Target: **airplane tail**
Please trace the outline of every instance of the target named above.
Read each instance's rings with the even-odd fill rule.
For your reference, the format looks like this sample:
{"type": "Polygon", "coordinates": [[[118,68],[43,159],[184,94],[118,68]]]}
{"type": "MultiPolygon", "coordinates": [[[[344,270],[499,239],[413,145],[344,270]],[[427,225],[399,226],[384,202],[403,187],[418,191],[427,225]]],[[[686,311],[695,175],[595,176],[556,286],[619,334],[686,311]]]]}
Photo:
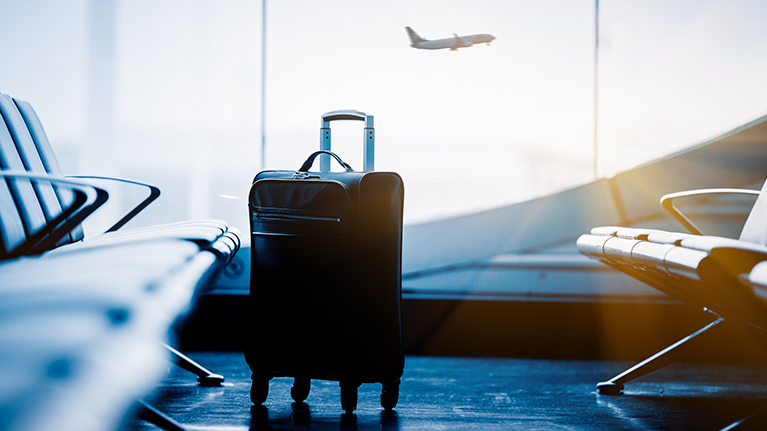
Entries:
{"type": "Polygon", "coordinates": [[[427,40],[423,38],[416,32],[411,28],[406,26],[406,30],[408,34],[408,36],[411,42],[411,44],[414,43],[423,42],[427,41],[427,40]]]}

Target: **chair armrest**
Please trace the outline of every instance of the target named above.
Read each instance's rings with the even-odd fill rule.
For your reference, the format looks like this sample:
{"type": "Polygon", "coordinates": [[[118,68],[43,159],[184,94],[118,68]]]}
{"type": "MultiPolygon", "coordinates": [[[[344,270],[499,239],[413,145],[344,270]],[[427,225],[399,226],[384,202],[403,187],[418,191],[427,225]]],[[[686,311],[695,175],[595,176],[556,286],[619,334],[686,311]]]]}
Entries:
{"type": "Polygon", "coordinates": [[[8,171],[0,171],[0,177],[15,179],[25,179],[35,182],[46,182],[51,184],[55,187],[64,186],[71,188],[75,195],[73,203],[67,208],[62,208],[62,213],[53,220],[49,222],[39,231],[27,238],[24,244],[20,245],[13,253],[14,257],[26,254],[38,254],[55,247],[56,243],[107,201],[109,196],[107,191],[84,182],[45,174],[37,174],[24,171],[8,171]]]}
{"type": "Polygon", "coordinates": [[[661,197],[660,202],[663,207],[678,221],[687,229],[692,233],[696,235],[705,235],[700,229],[673,204],[673,199],[695,196],[719,194],[735,194],[754,195],[758,196],[760,192],[759,190],[724,188],[712,188],[710,189],[702,189],[685,191],[667,194],[661,197]]]}
{"type": "Polygon", "coordinates": [[[137,205],[106,231],[107,232],[112,232],[118,230],[138,214],[160,196],[160,190],[155,186],[137,181],[118,178],[94,176],[68,176],[68,178],[83,179],[92,179],[117,182],[145,187],[149,189],[149,195],[141,202],[137,205]]]}

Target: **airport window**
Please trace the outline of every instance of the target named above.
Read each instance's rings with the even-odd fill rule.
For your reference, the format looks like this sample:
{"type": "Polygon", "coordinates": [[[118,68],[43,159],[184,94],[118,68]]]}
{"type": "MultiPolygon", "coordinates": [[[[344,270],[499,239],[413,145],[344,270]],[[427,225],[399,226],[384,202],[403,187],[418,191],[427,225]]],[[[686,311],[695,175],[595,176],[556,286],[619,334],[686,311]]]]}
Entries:
{"type": "MultiPolygon", "coordinates": [[[[325,111],[353,108],[376,116],[377,169],[399,171],[406,183],[405,223],[414,223],[492,208],[544,195],[594,179],[594,2],[561,2],[449,4],[437,19],[428,8],[398,2],[381,4],[303,3],[298,9],[289,2],[271,2],[267,10],[265,169],[296,169],[318,144],[319,115],[325,111]],[[491,33],[497,39],[455,51],[412,49],[405,26],[431,40],[465,34],[491,33]]],[[[10,20],[2,29],[3,40],[15,40],[0,47],[1,91],[34,104],[67,174],[83,173],[135,178],[159,185],[164,195],[134,225],[198,218],[220,218],[247,232],[246,196],[251,179],[261,168],[261,4],[247,1],[220,2],[200,0],[179,4],[168,1],[73,1],[45,3],[44,9],[24,2],[3,3],[3,16],[36,17],[10,20]]],[[[755,53],[764,51],[767,35],[750,30],[759,14],[749,12],[750,3],[717,1],[699,5],[636,4],[626,0],[600,1],[598,176],[607,176],[708,139],[763,115],[765,65],[755,53]]],[[[355,168],[361,164],[361,136],[356,124],[338,124],[333,127],[335,149],[355,168]]]]}
{"type": "Polygon", "coordinates": [[[0,429],[137,430],[157,425],[166,429],[454,429],[734,429],[766,429],[767,329],[767,134],[767,2],[750,0],[664,1],[608,0],[394,0],[385,2],[280,0],[0,0],[0,377],[0,429]],[[155,184],[162,194],[143,211],[132,207],[157,188],[109,182],[114,177],[155,184]]]}

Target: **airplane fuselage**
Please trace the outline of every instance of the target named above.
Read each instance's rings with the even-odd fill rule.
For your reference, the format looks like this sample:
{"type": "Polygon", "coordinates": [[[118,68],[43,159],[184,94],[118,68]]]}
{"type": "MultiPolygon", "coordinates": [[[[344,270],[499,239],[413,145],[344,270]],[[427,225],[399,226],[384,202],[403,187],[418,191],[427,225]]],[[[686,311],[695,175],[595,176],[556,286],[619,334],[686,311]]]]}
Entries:
{"type": "Polygon", "coordinates": [[[449,38],[433,40],[412,41],[410,46],[419,49],[435,50],[444,49],[456,50],[459,48],[469,47],[476,44],[485,43],[489,44],[496,38],[489,34],[473,34],[475,35],[461,36],[454,35],[454,38],[449,38]]]}

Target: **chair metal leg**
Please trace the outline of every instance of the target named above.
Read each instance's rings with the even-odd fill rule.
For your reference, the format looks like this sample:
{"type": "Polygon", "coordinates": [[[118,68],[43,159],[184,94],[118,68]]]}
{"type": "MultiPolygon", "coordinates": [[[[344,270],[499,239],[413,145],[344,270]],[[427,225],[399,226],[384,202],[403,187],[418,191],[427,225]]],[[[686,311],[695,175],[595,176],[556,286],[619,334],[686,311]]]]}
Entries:
{"type": "Polygon", "coordinates": [[[169,431],[187,431],[183,427],[170,417],[159,411],[142,401],[137,401],[134,406],[134,414],[141,419],[151,423],[164,430],[169,431]]]}
{"type": "Polygon", "coordinates": [[[718,319],[692,334],[682,339],[607,381],[598,383],[597,386],[599,394],[608,395],[620,395],[624,388],[625,383],[645,375],[675,362],[675,357],[674,353],[689,342],[705,333],[725,321],[730,321],[723,318],[718,319]]]}
{"type": "Polygon", "coordinates": [[[764,407],[750,415],[731,424],[720,430],[721,431],[728,431],[735,430],[742,426],[741,430],[742,429],[764,429],[764,424],[767,419],[767,407],[764,407]]]}
{"type": "Polygon", "coordinates": [[[172,355],[174,364],[198,376],[198,381],[201,386],[211,387],[214,386],[220,386],[224,383],[224,378],[222,375],[214,374],[169,345],[162,343],[164,347],[170,351],[172,355]]]}

